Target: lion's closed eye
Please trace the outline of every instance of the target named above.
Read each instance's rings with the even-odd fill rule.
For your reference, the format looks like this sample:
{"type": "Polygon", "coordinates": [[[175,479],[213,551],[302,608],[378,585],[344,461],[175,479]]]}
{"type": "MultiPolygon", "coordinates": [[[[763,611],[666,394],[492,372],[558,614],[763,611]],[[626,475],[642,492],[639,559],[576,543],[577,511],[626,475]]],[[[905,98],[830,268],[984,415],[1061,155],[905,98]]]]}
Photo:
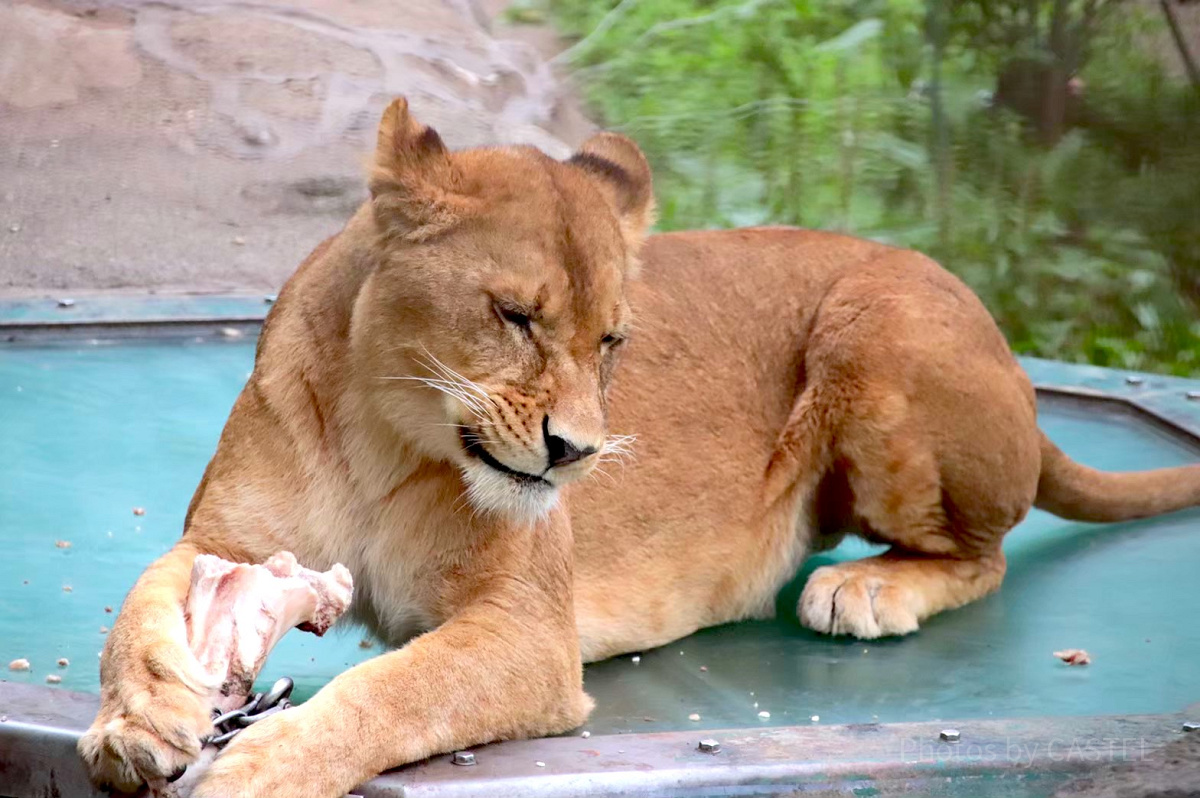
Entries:
{"type": "Polygon", "coordinates": [[[531,332],[533,323],[533,312],[513,303],[494,301],[493,306],[495,312],[502,322],[522,330],[527,333],[531,332]]]}

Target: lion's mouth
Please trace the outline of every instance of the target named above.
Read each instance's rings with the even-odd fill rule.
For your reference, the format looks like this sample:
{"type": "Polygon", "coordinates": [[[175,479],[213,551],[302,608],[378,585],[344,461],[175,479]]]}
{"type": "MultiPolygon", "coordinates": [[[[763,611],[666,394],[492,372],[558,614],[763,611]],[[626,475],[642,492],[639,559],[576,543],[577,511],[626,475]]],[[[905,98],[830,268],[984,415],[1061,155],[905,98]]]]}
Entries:
{"type": "Polygon", "coordinates": [[[500,461],[488,452],[479,435],[465,427],[460,427],[459,432],[464,449],[467,453],[493,469],[502,473],[522,485],[552,487],[554,486],[542,476],[537,474],[532,474],[511,468],[500,461]]]}

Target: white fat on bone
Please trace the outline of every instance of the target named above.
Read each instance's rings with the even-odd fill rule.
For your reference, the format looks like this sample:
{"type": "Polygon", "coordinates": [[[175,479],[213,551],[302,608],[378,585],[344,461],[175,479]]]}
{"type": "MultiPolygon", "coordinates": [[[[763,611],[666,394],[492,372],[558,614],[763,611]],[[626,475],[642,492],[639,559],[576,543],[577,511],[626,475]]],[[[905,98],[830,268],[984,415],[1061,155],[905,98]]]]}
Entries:
{"type": "MultiPolygon", "coordinates": [[[[260,565],[233,563],[212,555],[199,555],[194,562],[185,610],[188,646],[214,686],[211,696],[214,707],[223,713],[242,707],[248,701],[253,682],[275,644],[294,626],[321,636],[349,607],[353,583],[349,571],[339,563],[324,573],[301,567],[292,553],[283,550],[260,565]]],[[[151,798],[181,798],[189,796],[217,755],[217,747],[208,743],[179,780],[173,783],[157,778],[148,785],[151,798]]]]}
{"type": "Polygon", "coordinates": [[[261,565],[233,563],[212,555],[200,555],[195,558],[185,613],[189,648],[218,689],[213,696],[214,706],[223,712],[241,707],[248,700],[253,682],[273,647],[293,626],[322,636],[349,607],[353,581],[347,568],[337,563],[329,571],[320,572],[301,567],[291,552],[278,552],[261,565]]]}

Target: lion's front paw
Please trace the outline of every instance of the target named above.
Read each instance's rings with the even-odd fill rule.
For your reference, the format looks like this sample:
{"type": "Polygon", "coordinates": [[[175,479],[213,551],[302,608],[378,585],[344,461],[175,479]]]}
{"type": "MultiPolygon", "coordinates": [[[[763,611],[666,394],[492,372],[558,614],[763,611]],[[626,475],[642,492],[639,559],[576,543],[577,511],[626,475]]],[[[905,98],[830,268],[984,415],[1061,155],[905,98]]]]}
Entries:
{"type": "Polygon", "coordinates": [[[92,726],[79,740],[78,749],[95,784],[125,792],[132,792],[145,783],[151,784],[176,776],[199,756],[202,747],[201,740],[212,731],[209,711],[203,707],[197,711],[181,713],[176,709],[163,707],[150,700],[136,707],[127,706],[108,713],[102,712],[92,726]]]}
{"type": "Polygon", "coordinates": [[[90,728],[79,740],[78,750],[94,782],[124,792],[133,792],[143,784],[159,783],[178,774],[199,756],[202,746],[201,740],[212,732],[211,709],[207,697],[182,683],[144,673],[139,676],[118,679],[105,692],[100,712],[90,728]]]}
{"type": "Polygon", "coordinates": [[[240,733],[218,756],[196,786],[190,798],[339,798],[355,785],[355,776],[363,764],[340,752],[330,731],[311,717],[311,712],[302,705],[279,713],[254,724],[240,733]]]}
{"type": "Polygon", "coordinates": [[[866,568],[861,568],[853,562],[816,569],[806,583],[798,607],[799,618],[805,626],[816,631],[837,635],[846,634],[865,639],[908,634],[918,629],[918,617],[914,605],[915,597],[913,593],[866,568]]]}

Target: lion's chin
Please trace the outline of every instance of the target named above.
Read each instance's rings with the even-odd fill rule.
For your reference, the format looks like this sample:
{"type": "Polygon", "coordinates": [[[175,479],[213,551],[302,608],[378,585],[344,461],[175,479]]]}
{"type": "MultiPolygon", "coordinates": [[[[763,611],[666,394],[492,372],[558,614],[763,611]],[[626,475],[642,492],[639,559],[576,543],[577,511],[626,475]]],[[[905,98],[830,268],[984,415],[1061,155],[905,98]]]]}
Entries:
{"type": "Polygon", "coordinates": [[[534,482],[517,480],[481,462],[471,462],[462,466],[468,501],[477,511],[484,513],[494,513],[522,523],[531,523],[541,520],[553,509],[559,498],[559,489],[544,480],[534,482]]]}

